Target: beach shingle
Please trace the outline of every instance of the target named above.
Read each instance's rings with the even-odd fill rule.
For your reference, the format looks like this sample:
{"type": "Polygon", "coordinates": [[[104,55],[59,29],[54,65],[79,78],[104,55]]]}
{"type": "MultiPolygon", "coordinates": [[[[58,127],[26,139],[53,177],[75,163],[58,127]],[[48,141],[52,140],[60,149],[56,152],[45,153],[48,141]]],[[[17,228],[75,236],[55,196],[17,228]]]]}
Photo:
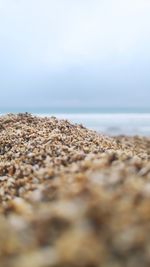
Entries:
{"type": "Polygon", "coordinates": [[[150,263],[150,241],[149,237],[150,221],[150,138],[136,136],[132,137],[121,136],[117,137],[108,137],[89,130],[80,125],[74,125],[65,120],[59,120],[54,117],[44,118],[36,117],[27,113],[15,115],[11,114],[0,117],[0,266],[7,267],[23,267],[27,266],[38,267],[104,267],[125,266],[134,267],[143,266],[148,267],[150,263]]]}

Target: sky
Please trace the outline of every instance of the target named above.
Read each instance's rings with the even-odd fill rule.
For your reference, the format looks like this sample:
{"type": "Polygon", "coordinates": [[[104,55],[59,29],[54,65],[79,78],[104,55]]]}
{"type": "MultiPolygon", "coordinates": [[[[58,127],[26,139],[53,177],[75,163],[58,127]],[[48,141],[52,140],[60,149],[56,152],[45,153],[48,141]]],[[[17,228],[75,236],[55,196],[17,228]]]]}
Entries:
{"type": "Polygon", "coordinates": [[[54,0],[0,0],[0,107],[26,107],[48,107],[59,106],[78,107],[82,106],[95,107],[149,107],[150,91],[150,0],[144,0],[54,0]]]}

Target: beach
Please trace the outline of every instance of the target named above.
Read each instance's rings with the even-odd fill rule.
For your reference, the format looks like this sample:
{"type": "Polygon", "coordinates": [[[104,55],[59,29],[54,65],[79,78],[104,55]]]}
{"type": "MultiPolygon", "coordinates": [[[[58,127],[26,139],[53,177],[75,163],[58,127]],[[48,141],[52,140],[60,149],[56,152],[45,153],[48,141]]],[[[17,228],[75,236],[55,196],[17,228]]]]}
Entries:
{"type": "Polygon", "coordinates": [[[125,266],[130,267],[150,267],[150,241],[149,237],[150,225],[150,135],[145,136],[139,135],[125,136],[127,135],[108,136],[86,128],[81,124],[75,124],[63,118],[35,116],[27,114],[11,114],[0,116],[0,266],[7,267],[117,267],[125,266]]]}
{"type": "MultiPolygon", "coordinates": [[[[150,112],[141,112],[137,110],[136,112],[131,110],[122,112],[119,110],[114,111],[110,112],[109,110],[103,111],[92,112],[80,113],[76,113],[78,112],[71,113],[71,110],[68,110],[68,113],[59,113],[52,111],[51,112],[52,115],[55,116],[60,119],[67,119],[72,122],[80,124],[82,122],[87,128],[98,132],[107,135],[115,136],[118,135],[125,135],[132,136],[136,135],[145,136],[150,136],[150,112]]],[[[41,113],[37,114],[35,114],[42,117],[45,116],[49,116],[49,113],[45,114],[41,113]]]]}

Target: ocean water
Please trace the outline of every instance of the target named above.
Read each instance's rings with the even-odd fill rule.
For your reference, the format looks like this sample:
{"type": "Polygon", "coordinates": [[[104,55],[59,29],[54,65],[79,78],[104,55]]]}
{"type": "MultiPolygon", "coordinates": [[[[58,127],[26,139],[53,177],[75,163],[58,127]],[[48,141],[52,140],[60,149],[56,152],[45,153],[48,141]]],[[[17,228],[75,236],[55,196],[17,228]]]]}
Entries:
{"type": "Polygon", "coordinates": [[[92,110],[88,109],[84,110],[80,109],[67,109],[63,108],[61,109],[38,109],[30,110],[32,109],[9,110],[0,110],[0,114],[4,114],[10,112],[16,113],[20,112],[24,112],[26,111],[43,117],[45,116],[49,117],[50,116],[54,116],[61,119],[66,119],[73,123],[81,124],[86,127],[90,129],[94,130],[103,134],[112,135],[135,135],[150,136],[150,110],[146,109],[133,109],[135,110],[127,109],[120,109],[122,110],[116,109],[117,110],[111,109],[96,109],[92,110]]]}

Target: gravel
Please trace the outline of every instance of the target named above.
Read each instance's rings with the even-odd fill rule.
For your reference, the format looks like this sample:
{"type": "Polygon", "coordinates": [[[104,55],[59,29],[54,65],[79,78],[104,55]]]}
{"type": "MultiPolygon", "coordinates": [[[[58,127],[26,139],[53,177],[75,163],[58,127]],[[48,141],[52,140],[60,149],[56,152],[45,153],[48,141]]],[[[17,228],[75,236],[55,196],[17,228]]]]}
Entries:
{"type": "Polygon", "coordinates": [[[58,120],[54,117],[40,118],[26,113],[17,115],[11,114],[0,117],[0,266],[7,267],[118,267],[126,266],[133,267],[150,266],[150,240],[149,236],[150,228],[150,138],[137,136],[133,137],[120,136],[116,137],[107,137],[87,129],[81,125],[74,125],[65,120],[58,120]]]}

